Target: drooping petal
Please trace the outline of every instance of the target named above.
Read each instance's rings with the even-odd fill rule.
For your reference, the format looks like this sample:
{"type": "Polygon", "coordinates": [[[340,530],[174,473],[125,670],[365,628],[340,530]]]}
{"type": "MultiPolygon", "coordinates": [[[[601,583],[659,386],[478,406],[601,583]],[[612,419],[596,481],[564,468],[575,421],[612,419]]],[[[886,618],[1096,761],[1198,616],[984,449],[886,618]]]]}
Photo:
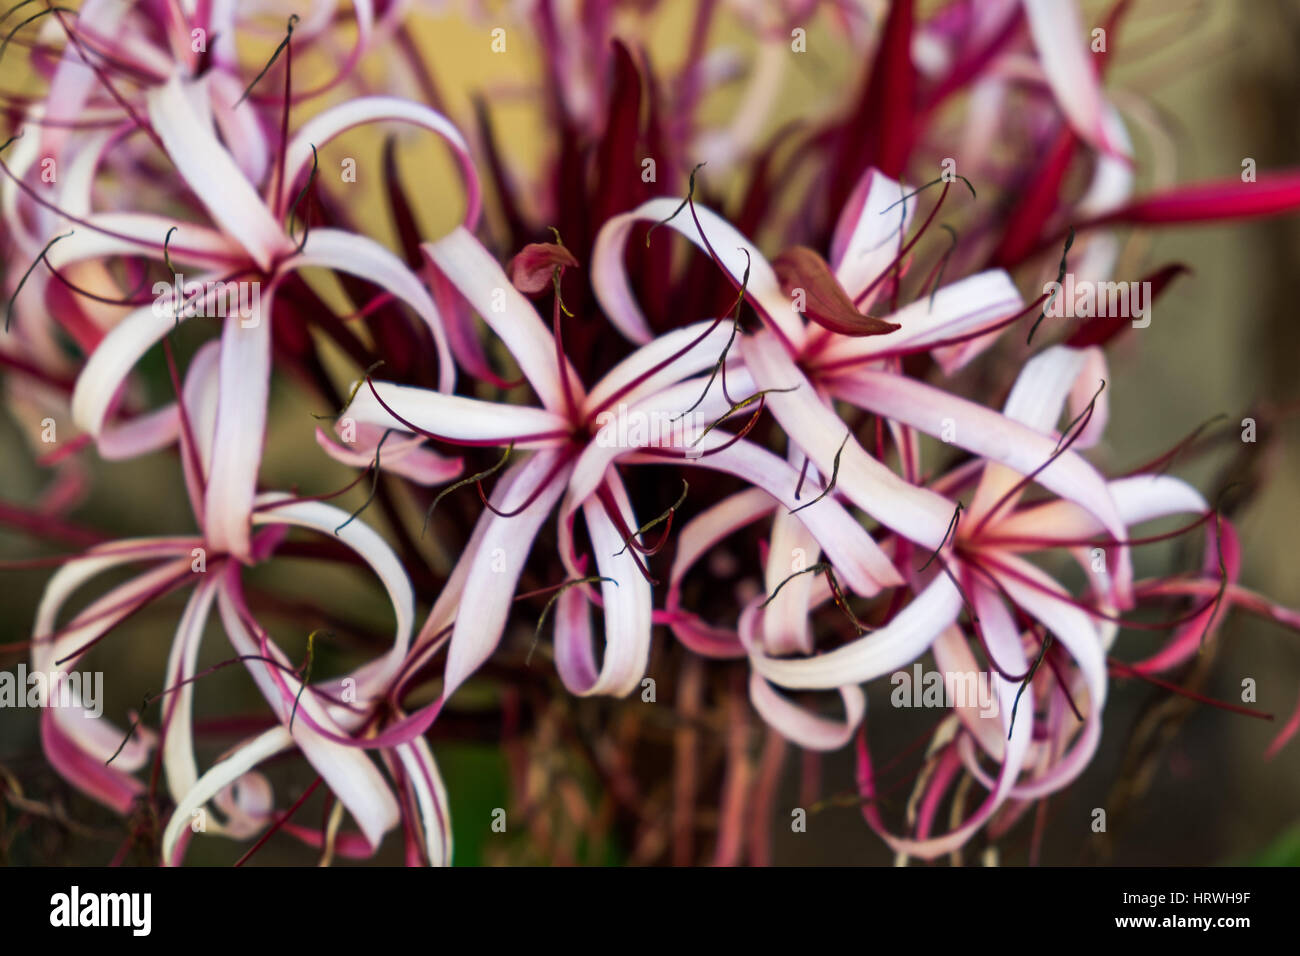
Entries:
{"type": "Polygon", "coordinates": [[[378,449],[380,466],[386,471],[400,475],[415,483],[427,486],[440,484],[455,479],[462,471],[462,459],[445,457],[423,446],[424,439],[419,435],[396,441],[385,441],[380,449],[379,444],[385,431],[374,425],[358,425],[358,434],[355,447],[349,448],[334,441],[323,428],[317,427],[315,433],[317,443],[325,453],[335,460],[352,467],[367,468],[374,464],[378,449]],[[368,433],[363,439],[362,430],[368,433]]]}
{"type": "Polygon", "coordinates": [[[209,479],[207,486],[204,523],[209,543],[215,549],[229,552],[245,562],[251,560],[249,527],[264,442],[270,379],[271,347],[270,319],[272,291],[268,288],[247,319],[236,313],[227,316],[222,334],[218,378],[218,402],[209,479]]]}
{"type": "Polygon", "coordinates": [[[852,738],[865,713],[866,701],[861,689],[854,685],[839,688],[845,711],[844,720],[834,720],[809,712],[775,690],[767,680],[756,672],[750,674],[749,687],[750,700],[755,709],[764,720],[789,740],[806,749],[817,751],[833,751],[845,746],[852,738]]]}
{"type": "Polygon", "coordinates": [[[751,488],[724,499],[694,517],[683,526],[677,538],[665,604],[668,626],[678,638],[695,653],[708,657],[729,658],[742,657],[746,653],[735,630],[712,626],[681,606],[681,584],[689,570],[716,545],[736,531],[774,511],[779,504],[762,488],[751,488]]]}
{"type": "Polygon", "coordinates": [[[279,492],[258,496],[258,509],[253,516],[253,525],[286,524],[313,530],[341,541],[360,556],[382,582],[395,614],[394,642],[389,651],[353,674],[355,692],[359,698],[385,691],[390,679],[403,664],[409,647],[414,617],[414,597],[409,579],[401,561],[384,539],[364,522],[356,520],[347,523],[348,513],[334,506],[320,501],[307,501],[279,504],[292,498],[279,492]]]}

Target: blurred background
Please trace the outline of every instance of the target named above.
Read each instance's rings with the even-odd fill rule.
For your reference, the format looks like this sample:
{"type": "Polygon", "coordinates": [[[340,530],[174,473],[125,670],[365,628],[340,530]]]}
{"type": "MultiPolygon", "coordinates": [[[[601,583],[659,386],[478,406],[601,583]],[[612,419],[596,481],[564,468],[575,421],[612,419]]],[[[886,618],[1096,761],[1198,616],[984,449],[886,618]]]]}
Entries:
{"type": "MultiPolygon", "coordinates": [[[[1244,552],[1243,583],[1281,603],[1300,608],[1300,422],[1285,408],[1300,397],[1300,325],[1291,288],[1300,260],[1300,217],[1150,232],[1146,262],[1182,261],[1194,270],[1159,301],[1151,328],[1110,350],[1112,412],[1106,440],[1091,456],[1106,470],[1120,470],[1154,456],[1215,415],[1259,420],[1260,442],[1243,447],[1230,427],[1204,453],[1181,460],[1173,472],[1208,490],[1228,476],[1260,478],[1258,491],[1235,516],[1244,552]]],[[[1278,715],[1270,724],[1191,704],[1145,684],[1117,681],[1107,705],[1101,751],[1081,779],[1046,806],[1040,863],[1103,865],[1300,864],[1300,743],[1265,761],[1264,750],[1300,697],[1300,640],[1280,627],[1235,613],[1185,676],[1210,697],[1237,702],[1244,678],[1258,683],[1258,707],[1278,715]],[[1092,807],[1108,808],[1108,833],[1095,835],[1090,828],[1092,807]]],[[[1149,122],[1133,131],[1139,159],[1139,194],[1158,176],[1179,182],[1237,176],[1248,156],[1264,171],[1300,165],[1300,1],[1274,0],[1229,3],[1139,0],[1122,34],[1121,54],[1106,87],[1149,122]]],[[[496,835],[489,827],[492,808],[518,809],[520,789],[509,768],[518,755],[500,743],[513,706],[509,696],[486,684],[469,686],[455,719],[435,725],[431,740],[450,794],[458,864],[642,862],[655,856],[628,839],[583,839],[571,859],[559,859],[526,827],[496,835]]],[[[21,785],[23,799],[0,803],[0,861],[9,864],[105,864],[123,842],[128,826],[67,787],[42,761],[34,711],[0,710],[0,773],[21,785]]],[[[525,28],[511,30],[509,57],[489,57],[485,35],[492,24],[514,24],[511,8],[489,4],[485,16],[467,17],[455,5],[418,11],[415,31],[456,123],[470,127],[472,90],[523,85],[538,71],[542,49],[525,28]]],[[[317,648],[322,672],[348,650],[348,633],[386,632],[389,612],[373,581],[334,569],[279,560],[247,575],[269,627],[292,656],[318,621],[306,599],[329,593],[339,644],[317,648]]],[[[786,759],[771,825],[773,863],[884,864],[892,857],[843,797],[854,789],[851,755],[828,755],[818,770],[822,786],[805,833],[791,833],[787,807],[806,806],[801,759],[793,751],[786,759]]],[[[111,537],[177,533],[193,527],[174,455],[161,454],[128,463],[89,462],[93,490],[71,519],[111,537]]],[[[165,599],[123,625],[83,666],[106,671],[106,715],[123,724],[145,693],[156,690],[184,594],[165,599]]],[[[340,488],[355,474],[321,455],[303,422],[321,409],[292,384],[275,381],[264,484],[340,488]]],[[[767,120],[772,130],[804,111],[842,108],[861,68],[823,15],[809,17],[809,58],[785,74],[767,120]]],[[[427,238],[437,237],[462,211],[459,184],[442,148],[414,137],[400,155],[427,238]]],[[[244,672],[233,667],[204,680],[195,711],[212,757],[249,729],[221,715],[256,710],[259,702],[244,672]]],[[[15,509],[31,506],[48,478],[34,463],[30,424],[0,413],[0,501],[15,509]]],[[[48,569],[0,573],[0,645],[26,641],[48,569]]],[[[537,112],[503,94],[493,105],[503,152],[525,169],[548,141],[537,112]]],[[[684,56],[693,3],[664,3],[653,19],[652,57],[669,67],[684,56]]],[[[622,721],[616,703],[572,700],[557,704],[574,724],[616,732],[622,721]]],[[[924,713],[891,710],[872,725],[872,737],[911,741],[928,724],[924,713]]],[[[708,41],[746,52],[756,48],[745,23],[729,10],[718,17],[708,41]]],[[[383,137],[350,133],[322,164],[356,154],[361,169],[374,168],[383,137]]],[[[282,807],[312,779],[299,761],[268,768],[282,807]]],[[[248,847],[208,838],[194,842],[188,860],[197,864],[230,864],[248,847]]],[[[0,526],[0,559],[27,558],[60,550],[0,526]]],[[[276,839],[256,856],[258,865],[314,863],[316,852],[276,839]]],[[[1027,863],[1032,815],[998,843],[1002,864],[1027,863]]],[[[530,747],[565,764],[560,726],[533,726],[530,747]]],[[[380,183],[362,176],[360,203],[374,205],[374,236],[392,236],[375,195],[380,183]]],[[[22,89],[21,58],[11,55],[0,66],[0,89],[22,89]]],[[[455,556],[427,538],[419,543],[434,570],[444,572],[455,556]]],[[[1117,648],[1127,658],[1153,645],[1149,634],[1125,631],[1117,648]]],[[[218,626],[209,625],[204,657],[212,664],[229,654],[218,626]]],[[[736,107],[736,92],[724,88],[707,106],[722,118],[736,107]]],[[[884,681],[868,686],[870,705],[884,712],[890,686],[884,681]]],[[[375,861],[400,863],[399,841],[389,840],[375,861]]],[[[1085,23],[1099,23],[1108,5],[1085,3],[1085,23]]],[[[719,780],[701,782],[701,804],[715,801],[719,780]]],[[[319,796],[303,809],[303,823],[320,816],[319,796]]],[[[0,664],[11,669],[23,655],[8,651],[0,664]]],[[[166,382],[160,362],[146,373],[166,382]]],[[[143,847],[126,862],[148,862],[143,847]]],[[[1168,551],[1138,561],[1162,562],[1168,551]]]]}

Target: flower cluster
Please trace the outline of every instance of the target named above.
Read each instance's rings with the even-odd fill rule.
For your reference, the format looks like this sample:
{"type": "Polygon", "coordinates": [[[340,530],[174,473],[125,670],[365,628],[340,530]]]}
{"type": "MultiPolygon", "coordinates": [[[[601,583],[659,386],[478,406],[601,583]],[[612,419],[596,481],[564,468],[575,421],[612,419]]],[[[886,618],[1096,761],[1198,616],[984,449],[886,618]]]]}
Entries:
{"type": "MultiPolygon", "coordinates": [[[[367,856],[400,825],[409,862],[451,862],[448,797],[427,737],[513,633],[550,643],[556,694],[654,699],[654,644],[674,640],[698,682],[698,658],[744,676],[730,718],[746,762],[746,703],[777,736],[811,752],[857,746],[857,796],[866,822],[897,854],[931,859],[955,851],[986,827],[994,837],[1085,770],[1099,743],[1111,678],[1164,680],[1213,637],[1233,606],[1300,626],[1300,618],[1238,584],[1238,542],[1219,504],[1165,471],[1198,435],[1115,478],[1087,458],[1108,422],[1107,348],[1138,336],[1179,265],[1133,275],[1120,228],[1271,215],[1300,207],[1300,172],[1158,188],[1141,196],[1126,121],[1102,88],[1127,1],[1090,35],[1067,0],[952,0],[923,20],[910,0],[883,5],[698,3],[680,67],[660,70],[643,43],[655,5],[535,3],[504,27],[479,17],[485,57],[536,45],[540,72],[522,91],[505,80],[478,91],[474,116],[453,124],[403,3],[318,4],[301,20],[290,4],[85,2],[78,13],[38,2],[8,11],[4,57],[28,56],[45,92],[6,105],[15,133],[0,154],[8,330],[0,345],[8,408],[19,421],[76,430],[40,458],[54,477],[41,505],[14,523],[52,541],[77,539],[70,521],[93,461],[173,455],[197,530],[93,544],[58,559],[30,635],[31,668],[48,673],[74,665],[141,609],[178,590],[188,594],[153,707],[126,729],[77,707],[44,709],[40,734],[49,764],[82,792],[120,813],[165,808],[159,858],[177,864],[196,829],[242,839],[279,831],[332,853],[367,856]],[[327,679],[295,660],[260,622],[244,583],[247,569],[287,556],[331,562],[379,578],[395,617],[389,647],[327,679]],[[929,653],[942,674],[982,676],[992,700],[951,700],[932,733],[900,827],[867,746],[865,684],[907,670],[929,653]],[[359,161],[328,152],[354,128],[382,123],[435,133],[451,152],[464,189],[435,197],[461,220],[441,236],[419,225],[425,183],[402,182],[393,138],[369,168],[396,242],[373,236],[374,210],[352,199],[359,161]],[[264,699],[272,719],[201,769],[193,716],[202,637],[213,612],[235,656],[264,699]],[[321,453],[360,472],[344,490],[266,487],[271,383],[283,381],[337,412],[310,423],[321,453]],[[856,88],[773,132],[769,108],[809,42],[807,26],[829,21],[867,66],[856,88]],[[323,830],[292,824],[259,766],[286,751],[302,755],[337,802],[323,830]],[[1181,574],[1135,579],[1132,548],[1192,532],[1204,534],[1204,564],[1181,574]],[[493,108],[513,97],[534,111],[546,136],[523,158],[502,145],[493,108]],[[1168,635],[1159,652],[1133,663],[1113,652],[1127,626],[1168,635]],[[739,22],[758,44],[745,55],[705,45],[718,18],[739,22]],[[91,578],[123,567],[139,569],[71,616],[63,608],[91,578]],[[159,405],[142,372],[160,355],[173,393],[159,405]],[[716,90],[741,91],[725,122],[706,120],[716,90]],[[356,485],[371,492],[354,512],[329,503],[356,485]],[[452,558],[447,568],[425,559],[422,536],[452,558]],[[1176,530],[1143,535],[1144,524],[1173,516],[1176,530]],[[1070,311],[1083,288],[1100,290],[1086,312],[1070,311]],[[1145,293],[1116,297],[1117,280],[1145,293]]],[[[727,773],[716,858],[737,861],[746,774],[727,773]]],[[[310,487],[321,462],[302,462],[302,486],[310,487]]],[[[551,666],[526,662],[530,685],[551,666]]]]}

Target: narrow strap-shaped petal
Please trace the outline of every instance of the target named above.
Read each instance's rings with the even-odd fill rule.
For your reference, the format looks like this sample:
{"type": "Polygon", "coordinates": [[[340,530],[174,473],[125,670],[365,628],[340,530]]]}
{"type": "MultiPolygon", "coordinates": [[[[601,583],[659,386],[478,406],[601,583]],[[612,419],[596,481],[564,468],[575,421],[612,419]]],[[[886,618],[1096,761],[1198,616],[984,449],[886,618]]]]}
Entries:
{"type": "Polygon", "coordinates": [[[175,441],[179,433],[179,415],[175,402],[164,407],[119,424],[101,434],[97,444],[100,455],[106,460],[125,460],[162,449],[175,441]]]}
{"type": "MultiPolygon", "coordinates": [[[[998,691],[1001,721],[1010,734],[1006,757],[1002,763],[995,782],[982,772],[974,776],[991,790],[979,807],[958,826],[939,836],[926,836],[918,839],[898,837],[887,831],[881,822],[878,807],[873,803],[864,803],[863,815],[876,831],[895,852],[907,856],[915,856],[925,860],[933,860],[957,850],[975,835],[1004,803],[1015,795],[1017,782],[1030,742],[1030,722],[1017,719],[1013,727],[1008,721],[1017,686],[994,676],[998,691]]],[[[966,737],[957,742],[958,753],[964,755],[973,749],[970,738],[966,737]]]]}
{"type": "Polygon", "coordinates": [[[350,418],[359,423],[406,431],[404,421],[424,431],[467,444],[504,445],[513,442],[520,448],[551,444],[569,431],[568,420],[548,410],[450,395],[410,386],[376,381],[373,391],[364,383],[340,419],[350,418]]]}
{"type": "MultiPolygon", "coordinates": [[[[1086,364],[1086,356],[1083,351],[1057,345],[1037,354],[1024,365],[1003,407],[1003,415],[1043,435],[1056,436],[1056,426],[1066,402],[1086,364]]],[[[1021,476],[1008,467],[990,464],[981,480],[971,507],[972,516],[981,516],[1017,484],[1021,476]]],[[[1100,381],[1092,386],[1095,392],[1100,381]]]]}
{"type": "Polygon", "coordinates": [[[771,684],[756,672],[751,672],[749,682],[749,695],[754,708],[767,723],[792,742],[807,749],[817,751],[831,751],[840,749],[851,740],[865,713],[866,701],[862,690],[854,684],[837,689],[843,701],[845,715],[842,720],[830,719],[808,711],[774,689],[771,684]]]}
{"type": "Polygon", "coordinates": [[[104,338],[90,356],[77,379],[70,408],[74,422],[97,439],[102,433],[116,395],[138,361],[175,326],[175,319],[152,306],[145,306],[129,313],[104,338]]]}
{"type": "MultiPolygon", "coordinates": [[[[159,409],[157,418],[110,424],[107,420],[117,397],[131,373],[148,351],[174,329],[178,320],[169,309],[151,305],[133,310],[106,334],[87,360],[75,384],[71,405],[72,416],[75,423],[94,437],[104,457],[115,458],[127,457],[129,453],[152,450],[156,446],[149,440],[150,429],[166,431],[168,416],[176,410],[173,402],[159,409]]],[[[214,296],[216,275],[208,275],[195,278],[214,296]]],[[[260,313],[246,321],[261,323],[266,317],[260,313]]],[[[227,322],[241,322],[236,313],[231,313],[227,322]]],[[[178,321],[191,321],[182,314],[178,321]]],[[[256,330],[240,330],[254,335],[256,330]]],[[[162,441],[156,430],[152,436],[162,441]]]]}
{"type": "Polygon", "coordinates": [[[216,594],[218,577],[204,574],[200,579],[183,612],[170,650],[166,671],[166,687],[170,692],[165,699],[162,723],[163,767],[169,790],[177,803],[193,788],[199,778],[198,765],[195,757],[192,719],[194,684],[189,682],[194,675],[202,638],[216,594]]]}
{"type": "MultiPolygon", "coordinates": [[[[160,539],[156,545],[142,539],[137,546],[116,554],[97,555],[68,563],[50,579],[37,611],[32,644],[32,670],[47,673],[76,670],[80,659],[70,656],[107,633],[141,607],[142,602],[176,585],[190,571],[189,542],[184,539],[160,539]],[[69,623],[56,630],[57,615],[66,601],[79,586],[94,576],[125,563],[163,558],[172,559],[117,586],[82,609],[69,623]]],[[[103,763],[120,747],[124,734],[117,726],[82,707],[52,707],[53,719],[78,748],[103,763]]],[[[113,762],[118,772],[138,769],[146,759],[149,747],[146,737],[129,740],[113,762]]]]}
{"type": "MultiPolygon", "coordinates": [[[[837,278],[850,298],[855,300],[892,262],[896,255],[899,236],[905,234],[917,204],[909,200],[901,201],[907,192],[902,184],[873,168],[869,168],[859,181],[837,223],[831,246],[831,264],[837,278]]],[[[864,310],[871,305],[871,300],[866,300],[858,305],[864,310]]]]}
{"type": "Polygon", "coordinates": [[[52,268],[61,270],[74,263],[115,256],[146,256],[160,262],[164,260],[164,244],[173,263],[179,266],[197,266],[205,270],[215,270],[245,260],[243,250],[227,236],[208,227],[152,214],[131,212],[103,212],[86,217],[87,227],[73,227],[72,234],[50,247],[46,257],[52,268]],[[172,227],[176,228],[171,241],[166,240],[172,227]]]}
{"type": "Polygon", "coordinates": [[[508,514],[523,505],[549,475],[551,479],[522,512],[505,518],[495,514],[486,519],[486,528],[476,550],[463,552],[460,562],[469,566],[449,648],[444,680],[443,699],[447,699],[494,652],[503,632],[518,579],[539,529],[564,490],[567,468],[552,476],[560,452],[542,450],[506,472],[491,495],[494,508],[508,514]]]}
{"type": "MultiPolygon", "coordinates": [[[[129,562],[173,558],[189,546],[185,539],[138,539],[99,549],[60,568],[49,580],[37,609],[32,642],[32,670],[49,674],[59,669],[58,660],[116,625],[136,607],[131,600],[177,572],[174,563],[126,582],[86,608],[52,640],[62,606],[82,584],[101,573],[129,562]]],[[[124,731],[83,707],[44,707],[41,716],[42,747],[55,770],[83,793],[125,815],[143,787],[131,774],[147,761],[153,737],[148,731],[131,736],[110,767],[105,763],[121,744],[124,731]]]]}
{"type": "MultiPolygon", "coordinates": [[[[1111,481],[1108,487],[1121,521],[1126,528],[1169,515],[1206,512],[1209,506],[1197,490],[1182,480],[1172,476],[1143,474],[1111,481]]],[[[993,538],[1019,538],[1040,542],[1039,546],[1048,546],[1052,540],[1072,541],[1101,534],[1105,529],[1095,515],[1071,502],[1058,500],[1022,509],[989,526],[988,535],[993,538]]]]}
{"type": "MultiPolygon", "coordinates": [[[[640,571],[632,552],[598,499],[588,498],[581,505],[599,574],[604,578],[600,585],[604,622],[605,644],[603,658],[598,667],[590,629],[557,629],[555,633],[557,670],[566,687],[573,693],[582,696],[601,695],[624,696],[633,691],[645,675],[648,660],[652,627],[651,587],[640,571]]],[[[605,479],[613,501],[625,526],[635,529],[638,524],[625,490],[612,469],[605,479]]]]}
{"type": "Polygon", "coordinates": [[[243,81],[237,74],[214,69],[209,76],[214,121],[224,141],[230,145],[233,158],[240,169],[251,183],[263,183],[269,168],[271,156],[267,133],[259,120],[258,112],[239,103],[244,87],[243,81]]]}
{"type": "MultiPolygon", "coordinates": [[[[804,507],[795,515],[825,552],[849,589],[864,596],[873,596],[885,587],[901,585],[903,581],[890,559],[857,519],[832,496],[827,496],[809,507],[804,507]]],[[[736,441],[720,451],[716,445],[729,440],[720,436],[711,447],[708,440],[702,446],[709,453],[700,458],[682,459],[679,464],[708,468],[730,473],[768,492],[787,512],[809,504],[815,494],[812,489],[805,487],[802,499],[794,497],[800,473],[775,455],[747,441],[736,441]]]]}
{"type": "Polygon", "coordinates": [[[282,493],[269,493],[257,497],[258,510],[253,514],[254,525],[288,524],[316,531],[339,540],[359,555],[377,576],[384,587],[395,614],[394,642],[389,651],[354,674],[356,694],[361,697],[387,689],[389,680],[401,666],[409,648],[414,618],[414,595],[403,564],[383,537],[362,521],[354,520],[342,527],[350,516],[340,508],[320,501],[303,501],[280,505],[280,501],[292,501],[291,497],[282,493]]]}
{"type": "MultiPolygon", "coordinates": [[[[617,402],[631,406],[657,392],[714,366],[722,354],[732,333],[732,324],[725,320],[720,322],[702,321],[661,335],[635,351],[617,364],[592,388],[585,405],[587,415],[606,406],[617,397],[617,402]]],[[[739,351],[733,351],[729,357],[736,359],[739,351]]]]}
{"type": "MultiPolygon", "coordinates": [[[[877,543],[832,495],[802,509],[818,494],[809,486],[799,495],[799,471],[774,454],[716,428],[705,436],[699,421],[712,421],[725,412],[730,406],[716,385],[693,413],[694,418],[683,430],[654,436],[647,432],[644,446],[674,447],[687,453],[685,457],[668,459],[641,455],[607,423],[582,453],[574,468],[568,497],[581,502],[594,493],[613,462],[620,459],[643,464],[671,463],[727,472],[765,490],[787,510],[801,509],[796,514],[844,576],[847,586],[866,597],[878,593],[881,587],[903,583],[897,572],[877,543]],[[606,436],[606,429],[614,430],[615,434],[606,436]]],[[[692,379],[660,392],[625,413],[630,420],[668,422],[699,397],[701,382],[692,379]]],[[[752,385],[742,367],[728,382],[738,395],[749,395],[752,385]]]]}
{"type": "Polygon", "coordinates": [[[415,483],[427,486],[441,484],[457,477],[462,469],[462,459],[445,457],[423,446],[424,439],[417,435],[398,441],[385,441],[381,449],[378,445],[386,431],[372,425],[359,425],[357,440],[351,448],[338,444],[320,427],[315,428],[315,438],[320,448],[334,460],[356,468],[367,468],[373,465],[377,457],[383,470],[402,476],[415,483]],[[362,430],[372,433],[362,441],[362,430]]]}
{"type": "Polygon", "coordinates": [[[251,560],[249,527],[265,436],[271,360],[271,338],[270,319],[272,290],[268,288],[248,319],[236,314],[227,315],[221,341],[215,433],[205,507],[204,525],[212,548],[228,552],[245,562],[251,560]]]}
{"type": "Polygon", "coordinates": [[[1023,299],[1005,270],[995,269],[978,273],[941,287],[933,297],[922,298],[883,318],[902,326],[898,330],[884,335],[858,337],[836,336],[816,360],[816,366],[829,369],[862,363],[881,356],[896,356],[934,349],[946,373],[950,374],[965,364],[993,339],[991,335],[967,344],[937,348],[943,343],[966,336],[976,335],[983,329],[991,329],[1023,308],[1023,299]]]}
{"type": "MultiPolygon", "coordinates": [[[[1012,793],[1016,799],[1035,799],[1059,789],[1077,777],[1089,763],[1100,740],[1101,718],[1107,691],[1106,665],[1100,635],[1087,615],[1068,601],[1068,594],[1048,576],[1029,563],[1011,556],[1002,556],[997,561],[1015,571],[1015,576],[995,569],[995,575],[1011,600],[1046,627],[1070,654],[1079,668],[1089,697],[1085,700],[1074,699],[1086,717],[1071,747],[1049,770],[1032,781],[1019,784],[1012,793]],[[1026,579],[1038,586],[1025,583],[1026,579]]],[[[1071,713],[1068,719],[1072,725],[1077,723],[1071,713]]]]}
{"type": "MultiPolygon", "coordinates": [[[[820,546],[811,532],[789,509],[778,509],[774,515],[764,578],[765,589],[769,600],[762,618],[762,646],[768,653],[778,656],[794,653],[812,653],[812,635],[809,618],[809,601],[814,578],[809,574],[792,575],[817,563],[821,555],[820,546]]],[[[804,481],[810,500],[814,495],[812,490],[818,487],[816,470],[810,464],[804,481]]]]}
{"type": "Polygon", "coordinates": [[[749,488],[726,498],[701,512],[686,523],[678,534],[665,602],[666,622],[677,638],[694,652],[703,656],[724,659],[742,657],[746,654],[735,630],[712,626],[681,606],[681,585],[688,571],[716,545],[736,531],[772,513],[779,504],[762,488],[749,488]]]}

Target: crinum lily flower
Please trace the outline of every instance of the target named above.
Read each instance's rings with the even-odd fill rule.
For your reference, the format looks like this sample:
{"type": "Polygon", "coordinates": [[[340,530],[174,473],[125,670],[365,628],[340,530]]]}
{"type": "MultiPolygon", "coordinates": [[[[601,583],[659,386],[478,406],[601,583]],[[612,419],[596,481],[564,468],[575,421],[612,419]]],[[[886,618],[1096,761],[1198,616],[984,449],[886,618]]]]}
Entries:
{"type": "Polygon", "coordinates": [[[419,105],[382,96],[354,100],[317,115],[289,142],[265,197],[260,196],[219,141],[204,106],[204,80],[188,82],[176,77],[147,94],[150,123],[185,185],[206,208],[219,228],[179,222],[160,216],[132,213],[64,214],[74,233],[48,251],[47,261],[55,272],[70,264],[112,256],[139,255],[200,269],[194,294],[187,283],[180,303],[163,282],[164,296],[127,314],[98,343],[81,373],[71,402],[74,420],[94,437],[103,456],[120,459],[174,442],[180,417],[172,405],[123,423],[111,421],[117,395],[140,358],[179,323],[196,313],[224,315],[216,462],[207,493],[204,523],[213,544],[247,559],[251,554],[249,523],[262,447],[269,379],[274,295],[280,282],[295,270],[315,266],[361,277],[378,285],[413,309],[429,328],[438,351],[440,388],[451,390],[456,375],[436,305],[417,277],[391,251],[367,237],[335,229],[306,229],[297,238],[279,224],[295,208],[288,187],[308,176],[316,148],[358,124],[393,120],[427,128],[447,139],[462,162],[469,189],[467,221],[474,222],[479,212],[478,186],[463,139],[439,113],[419,105]]]}
{"type": "MultiPolygon", "coordinates": [[[[796,471],[766,450],[700,423],[720,421],[733,410],[716,389],[691,408],[707,382],[700,374],[714,364],[729,332],[721,320],[699,323],[670,333],[629,355],[588,391],[578,382],[559,342],[489,253],[463,228],[423,247],[433,268],[445,276],[503,341],[540,400],[541,408],[500,404],[385,383],[360,388],[344,415],[361,424],[405,431],[452,444],[507,446],[535,453],[504,473],[462,562],[468,568],[460,601],[475,614],[459,616],[451,633],[443,699],[449,696],[493,652],[505,624],[510,598],[536,533],[560,500],[561,553],[571,573],[580,576],[582,568],[571,541],[576,511],[582,510],[602,581],[598,602],[605,612],[605,656],[598,668],[589,629],[578,617],[586,602],[567,594],[557,614],[557,666],[566,686],[578,694],[627,694],[644,675],[652,619],[649,575],[641,559],[639,526],[615,464],[622,456],[714,468],[760,484],[780,475],[778,499],[793,509],[796,471]],[[700,419],[664,434],[646,427],[639,438],[619,433],[618,417],[663,423],[693,410],[700,419]],[[691,445],[711,432],[696,454],[691,445]]],[[[800,519],[837,563],[853,590],[867,595],[899,580],[885,555],[834,501],[803,513],[800,519]]],[[[555,329],[559,329],[560,304],[557,298],[555,329]]],[[[743,370],[733,371],[743,387],[743,370]]]]}
{"type": "MultiPolygon", "coordinates": [[[[252,515],[251,563],[217,544],[209,535],[127,540],[94,547],[68,562],[49,582],[38,611],[33,640],[32,667],[47,673],[79,659],[125,620],[165,593],[193,585],[168,660],[160,730],[163,772],[176,807],[162,834],[162,861],[167,864],[179,862],[194,814],[214,800],[228,820],[207,824],[206,831],[247,838],[273,821],[269,783],[253,768],[275,754],[297,748],[357,821],[369,853],[397,822],[400,810],[387,782],[364,750],[377,748],[420,812],[424,856],[433,864],[450,860],[451,842],[445,792],[426,740],[416,734],[387,729],[402,716],[391,696],[408,663],[415,602],[402,564],[378,534],[336,507],[316,500],[269,492],[258,497],[252,515]],[[396,616],[394,641],[387,653],[349,674],[310,685],[257,622],[244,597],[240,568],[270,558],[292,526],[335,536],[357,554],[382,582],[396,616]],[[209,671],[196,672],[201,639],[214,604],[237,658],[245,664],[277,719],[274,727],[238,744],[201,775],[196,760],[191,717],[196,680],[209,671]],[[60,627],[57,620],[64,604],[85,582],[111,569],[142,561],[154,566],[112,589],[60,627]]],[[[76,707],[42,711],[42,738],[51,764],[84,793],[124,814],[144,795],[144,785],[133,775],[148,759],[153,734],[126,733],[76,707]]],[[[214,341],[197,353],[186,376],[181,444],[186,483],[201,527],[215,462],[221,346],[214,341]]]]}
{"type": "MultiPolygon", "coordinates": [[[[253,11],[231,0],[193,6],[164,4],[156,15],[124,0],[90,0],[75,11],[49,5],[13,29],[7,44],[23,44],[17,35],[22,25],[42,21],[42,43],[31,45],[34,51],[58,53],[45,96],[23,111],[18,126],[37,126],[40,132],[17,145],[10,165],[18,179],[55,170],[56,179],[83,150],[82,131],[106,129],[121,133],[138,128],[147,114],[147,94],[178,76],[205,76],[207,107],[244,173],[254,182],[263,181],[274,155],[256,105],[281,103],[280,94],[254,93],[247,79],[242,77],[238,43],[253,34],[265,32],[263,16],[289,24],[285,44],[291,57],[295,48],[302,53],[328,40],[338,11],[332,4],[317,4],[307,20],[299,20],[290,4],[261,4],[253,11]],[[247,97],[253,106],[240,108],[247,97]],[[62,50],[52,44],[63,38],[62,50]]],[[[9,182],[0,191],[9,218],[30,259],[60,224],[56,216],[24,198],[9,182]]],[[[335,88],[350,76],[370,44],[376,24],[371,0],[360,0],[350,5],[356,25],[356,40],[332,77],[312,90],[293,94],[292,102],[301,102],[335,88]]],[[[120,151],[130,150],[129,144],[117,144],[120,151]]]]}

